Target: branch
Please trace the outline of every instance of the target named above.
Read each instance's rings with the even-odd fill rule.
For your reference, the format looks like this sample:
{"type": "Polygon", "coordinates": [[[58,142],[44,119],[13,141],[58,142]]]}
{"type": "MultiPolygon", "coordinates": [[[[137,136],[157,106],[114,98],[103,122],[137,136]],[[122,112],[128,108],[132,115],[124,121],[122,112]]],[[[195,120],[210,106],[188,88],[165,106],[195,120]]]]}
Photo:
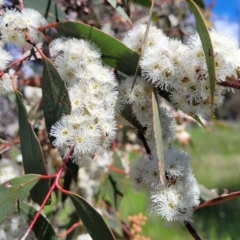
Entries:
{"type": "Polygon", "coordinates": [[[231,81],[227,81],[221,82],[217,82],[217,84],[224,87],[228,87],[236,89],[240,89],[240,80],[235,80],[231,81]]]}
{"type": "Polygon", "coordinates": [[[186,222],[184,222],[187,229],[192,236],[195,240],[201,240],[201,239],[198,235],[194,228],[189,224],[191,223],[184,221],[186,222]]]}

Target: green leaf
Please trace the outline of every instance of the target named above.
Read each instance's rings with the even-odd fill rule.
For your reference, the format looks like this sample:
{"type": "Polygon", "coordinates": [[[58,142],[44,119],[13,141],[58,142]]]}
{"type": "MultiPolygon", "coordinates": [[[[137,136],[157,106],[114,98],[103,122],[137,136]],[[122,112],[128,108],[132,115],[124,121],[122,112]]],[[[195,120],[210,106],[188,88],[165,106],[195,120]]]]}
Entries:
{"type": "MultiPolygon", "coordinates": [[[[78,175],[79,165],[75,163],[72,161],[68,161],[66,164],[67,167],[65,172],[64,179],[63,188],[68,191],[70,188],[73,179],[76,184],[78,180],[78,175]]],[[[61,198],[62,203],[64,203],[64,202],[68,196],[69,195],[63,194],[62,193],[61,198]]]]}
{"type": "MultiPolygon", "coordinates": [[[[110,193],[111,193],[111,198],[114,202],[114,205],[117,210],[123,195],[122,190],[120,186],[121,186],[121,181],[125,176],[122,174],[117,173],[113,171],[109,174],[108,180],[110,181],[111,187],[112,189],[110,193]]],[[[116,168],[124,171],[121,161],[121,160],[117,153],[115,152],[113,156],[114,160],[114,165],[112,166],[116,167],[116,168]]]]}
{"type": "Polygon", "coordinates": [[[123,0],[120,5],[116,0],[107,0],[111,5],[114,9],[116,9],[121,16],[131,23],[131,21],[129,17],[130,16],[130,12],[129,7],[130,7],[129,3],[130,4],[129,0],[123,0]]]}
{"type": "Polygon", "coordinates": [[[121,111],[121,115],[130,123],[137,129],[141,132],[144,133],[145,131],[141,124],[139,122],[133,114],[131,107],[129,104],[126,104],[124,109],[121,111]]]}
{"type": "MultiPolygon", "coordinates": [[[[50,61],[46,58],[43,59],[44,63],[44,67],[42,83],[43,100],[43,108],[46,126],[48,133],[50,132],[52,125],[54,125],[64,114],[68,115],[71,111],[71,104],[69,98],[68,92],[66,88],[65,84],[60,75],[56,69],[50,61]]],[[[49,137],[49,138],[51,142],[55,139],[53,137],[49,137]]]]}
{"type": "Polygon", "coordinates": [[[69,197],[70,197],[74,205],[79,216],[87,230],[93,240],[105,239],[108,240],[114,240],[115,238],[110,230],[104,221],[102,217],[88,202],[78,195],[73,193],[69,193],[69,197]]]}
{"type": "Polygon", "coordinates": [[[199,9],[196,4],[192,1],[194,0],[187,0],[188,5],[190,9],[194,15],[196,22],[196,24],[197,30],[201,40],[204,52],[208,70],[210,84],[211,100],[211,104],[213,108],[214,99],[215,85],[215,78],[216,78],[215,74],[215,70],[214,53],[213,48],[208,30],[203,17],[199,9]]]}
{"type": "Polygon", "coordinates": [[[139,70],[139,67],[140,61],[142,58],[142,56],[144,52],[147,42],[148,35],[151,23],[152,18],[152,14],[154,5],[154,1],[153,0],[150,8],[150,12],[148,17],[148,21],[144,35],[143,42],[141,48],[142,48],[138,62],[135,73],[132,86],[131,88],[131,92],[133,90],[136,80],[139,70]]]}
{"type": "MultiPolygon", "coordinates": [[[[48,175],[46,170],[45,159],[38,139],[30,123],[27,118],[26,110],[21,98],[20,94],[16,91],[16,97],[18,108],[19,126],[19,130],[21,146],[21,151],[23,159],[23,166],[26,175],[31,173],[43,175],[48,175]]],[[[33,188],[30,192],[32,200],[36,202],[40,205],[43,201],[50,188],[48,179],[41,179],[33,188]]]]}
{"type": "MultiPolygon", "coordinates": [[[[75,224],[78,222],[79,222],[79,217],[78,215],[75,211],[71,213],[68,217],[70,220],[68,224],[67,224],[65,228],[68,229],[69,229],[75,224]]],[[[70,240],[77,239],[77,237],[82,228],[82,226],[80,226],[74,229],[74,230],[67,234],[66,239],[66,240],[70,240]]]]}
{"type": "Polygon", "coordinates": [[[130,76],[135,74],[136,68],[138,63],[139,55],[127,47],[122,43],[118,40],[93,27],[87,25],[82,23],[70,22],[60,23],[56,25],[56,27],[60,34],[69,37],[73,37],[77,38],[90,40],[94,43],[101,49],[103,62],[111,67],[116,69],[130,76]]]}
{"type": "Polygon", "coordinates": [[[3,221],[17,210],[17,200],[22,201],[29,193],[29,192],[39,180],[41,176],[34,174],[29,174],[21,177],[15,178],[8,181],[0,185],[0,213],[1,211],[0,218],[0,226],[3,222],[3,221]]]}
{"type": "Polygon", "coordinates": [[[205,5],[203,0],[193,0],[200,8],[205,9],[205,5]]]}
{"type": "MultiPolygon", "coordinates": [[[[57,238],[56,234],[52,226],[48,220],[41,214],[40,215],[33,227],[33,230],[38,240],[56,240],[57,238]]],[[[30,225],[33,219],[37,213],[36,209],[35,209],[31,206],[28,204],[24,202],[23,202],[21,203],[20,204],[20,214],[26,221],[29,225],[30,225]]]]}
{"type": "Polygon", "coordinates": [[[204,127],[207,132],[210,132],[206,127],[202,121],[199,116],[193,115],[190,116],[197,121],[202,127],[204,127]]]}
{"type": "Polygon", "coordinates": [[[160,115],[159,103],[158,100],[157,91],[153,86],[152,89],[152,102],[153,120],[153,125],[154,135],[156,146],[156,153],[158,158],[158,162],[160,173],[160,179],[162,184],[165,183],[165,179],[164,160],[164,148],[162,138],[162,133],[160,115]]]}
{"type": "MultiPolygon", "coordinates": [[[[34,9],[38,11],[44,16],[45,16],[46,11],[48,3],[48,1],[51,1],[51,5],[49,10],[48,17],[47,19],[49,23],[52,22],[56,22],[55,9],[54,10],[55,6],[53,5],[55,5],[54,1],[50,0],[24,0],[24,5],[26,8],[30,8],[34,9]]],[[[58,13],[58,19],[62,21],[66,19],[65,14],[60,8],[56,5],[58,13]]]]}
{"type": "Polygon", "coordinates": [[[132,0],[132,2],[143,6],[150,7],[151,5],[151,1],[149,0],[132,0]]]}

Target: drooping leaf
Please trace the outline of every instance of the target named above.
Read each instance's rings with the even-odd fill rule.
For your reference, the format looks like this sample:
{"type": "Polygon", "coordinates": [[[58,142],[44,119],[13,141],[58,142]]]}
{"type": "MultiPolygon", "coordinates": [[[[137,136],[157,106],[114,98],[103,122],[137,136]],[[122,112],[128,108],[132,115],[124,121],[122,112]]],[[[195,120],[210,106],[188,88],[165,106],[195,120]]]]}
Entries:
{"type": "Polygon", "coordinates": [[[160,115],[159,103],[158,100],[157,91],[153,86],[152,89],[152,102],[153,120],[153,125],[154,135],[156,146],[156,153],[158,158],[158,162],[160,173],[160,179],[162,184],[165,183],[165,179],[164,160],[164,150],[162,136],[161,122],[160,115]]]}
{"type": "Polygon", "coordinates": [[[142,49],[140,55],[137,66],[136,68],[134,77],[133,82],[131,89],[132,92],[133,89],[138,75],[139,69],[140,60],[141,60],[147,43],[148,35],[151,24],[153,8],[154,6],[154,0],[152,0],[152,3],[150,8],[150,12],[148,18],[148,20],[145,32],[143,38],[143,42],[141,48],[142,49]]]}
{"type": "MultiPolygon", "coordinates": [[[[77,213],[75,212],[74,212],[69,215],[71,216],[68,216],[70,220],[66,227],[66,229],[69,229],[70,228],[79,221],[79,217],[77,213]]],[[[67,233],[66,240],[78,239],[77,238],[77,237],[79,234],[80,228],[82,227],[78,227],[76,228],[68,234],[67,233]]]]}
{"type": "MultiPolygon", "coordinates": [[[[70,114],[71,110],[71,104],[69,98],[68,92],[66,88],[65,84],[60,75],[56,69],[50,61],[46,58],[43,59],[44,65],[43,78],[42,78],[43,108],[46,126],[48,133],[49,133],[52,126],[53,125],[65,114],[70,114]]],[[[55,138],[49,137],[50,141],[52,142],[55,138]]]]}
{"type": "Polygon", "coordinates": [[[127,47],[122,43],[118,40],[108,35],[100,30],[90,26],[82,23],[70,22],[60,23],[56,25],[56,27],[60,34],[69,37],[73,37],[77,38],[90,40],[94,43],[101,49],[102,55],[102,59],[104,63],[130,76],[135,74],[136,68],[138,63],[139,55],[127,47]]]}
{"type": "Polygon", "coordinates": [[[204,127],[207,132],[210,132],[206,127],[199,116],[193,115],[190,116],[197,121],[202,127],[204,127]]]}
{"type": "Polygon", "coordinates": [[[132,0],[132,2],[143,6],[150,7],[151,5],[151,1],[147,0],[132,0]]]}
{"type": "Polygon", "coordinates": [[[203,0],[193,0],[200,8],[205,9],[205,5],[203,0]]]}
{"type": "Polygon", "coordinates": [[[216,75],[215,74],[215,70],[214,53],[213,48],[208,30],[203,17],[198,7],[194,1],[192,0],[187,0],[188,5],[190,9],[194,15],[196,22],[196,24],[197,30],[201,40],[204,52],[207,65],[209,78],[210,84],[211,100],[211,104],[213,108],[214,99],[215,85],[215,79],[216,75]]]}
{"type": "Polygon", "coordinates": [[[197,206],[196,210],[206,207],[216,205],[230,201],[235,199],[239,197],[240,197],[240,193],[239,191],[237,192],[233,192],[229,194],[223,195],[209,200],[203,203],[198,207],[197,206]]]}
{"type": "Polygon", "coordinates": [[[15,178],[8,181],[0,185],[0,213],[1,211],[0,218],[0,226],[3,222],[3,221],[17,210],[17,201],[21,202],[29,193],[29,192],[39,180],[41,176],[34,174],[29,174],[21,177],[15,178]]]}
{"type": "Polygon", "coordinates": [[[121,0],[123,1],[116,0],[118,1],[114,0],[107,0],[111,5],[113,8],[117,10],[120,15],[131,23],[131,21],[129,17],[130,17],[130,1],[128,0],[121,0]]]}
{"type": "Polygon", "coordinates": [[[72,161],[68,161],[66,164],[68,169],[72,175],[74,181],[77,182],[78,180],[78,175],[79,165],[75,163],[72,161]]]}
{"type": "Polygon", "coordinates": [[[114,240],[115,238],[112,233],[104,221],[102,217],[88,202],[78,195],[71,192],[69,195],[74,205],[79,216],[87,230],[93,240],[105,239],[108,240],[114,240]]]}
{"type": "MultiPolygon", "coordinates": [[[[38,240],[56,240],[57,238],[56,234],[52,226],[48,220],[41,214],[40,215],[33,227],[33,230],[38,240]]],[[[25,219],[28,224],[31,224],[32,221],[37,212],[33,207],[28,204],[24,202],[23,202],[21,203],[20,204],[20,215],[25,219]]]]}
{"type": "MultiPolygon", "coordinates": [[[[20,94],[16,91],[16,98],[18,107],[19,127],[19,131],[21,146],[21,151],[23,159],[23,165],[25,174],[31,174],[31,173],[43,175],[48,175],[46,168],[45,159],[38,139],[30,123],[27,118],[27,115],[25,107],[23,104],[20,94]]],[[[30,192],[32,200],[41,205],[45,197],[48,192],[50,187],[49,180],[45,179],[41,179],[33,188],[30,192]]]]}
{"type": "MultiPolygon", "coordinates": [[[[121,180],[126,176],[112,171],[112,172],[109,173],[108,181],[109,179],[112,190],[111,192],[112,194],[111,198],[114,202],[115,207],[117,210],[119,205],[121,198],[122,200],[123,195],[121,187],[121,180]]],[[[112,165],[118,169],[123,170],[123,167],[121,163],[121,159],[120,158],[116,152],[115,151],[113,156],[114,160],[114,165],[112,165]]]]}
{"type": "Polygon", "coordinates": [[[144,133],[145,130],[144,129],[142,126],[133,114],[131,107],[129,104],[126,104],[124,108],[121,112],[121,114],[124,118],[141,132],[144,133]]]}
{"type": "MultiPolygon", "coordinates": [[[[72,181],[72,180],[76,183],[78,179],[78,175],[79,165],[71,161],[68,161],[66,165],[68,165],[67,166],[64,177],[63,188],[68,191],[70,188],[72,181]]],[[[62,194],[61,199],[62,203],[64,203],[68,195],[64,194],[62,194]]]]}

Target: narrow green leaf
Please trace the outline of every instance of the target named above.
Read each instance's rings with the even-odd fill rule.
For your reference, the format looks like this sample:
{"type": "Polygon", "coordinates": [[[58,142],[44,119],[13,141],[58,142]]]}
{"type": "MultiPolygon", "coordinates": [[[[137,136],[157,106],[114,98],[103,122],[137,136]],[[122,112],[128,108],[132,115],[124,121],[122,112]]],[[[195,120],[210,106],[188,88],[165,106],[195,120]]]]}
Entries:
{"type": "Polygon", "coordinates": [[[205,5],[203,0],[193,0],[200,8],[205,9],[205,5]]]}
{"type": "Polygon", "coordinates": [[[156,151],[158,159],[158,163],[160,172],[160,180],[163,185],[165,183],[165,179],[164,160],[164,150],[162,137],[162,133],[160,116],[159,101],[158,103],[157,91],[153,86],[152,88],[152,102],[153,120],[153,125],[154,135],[156,146],[156,151]]]}
{"type": "Polygon", "coordinates": [[[197,30],[201,40],[204,52],[208,70],[210,84],[211,100],[211,104],[213,108],[214,99],[215,85],[215,72],[214,53],[213,48],[208,30],[203,17],[199,9],[196,4],[192,1],[194,0],[186,0],[190,9],[194,15],[196,22],[196,24],[197,30]]]}
{"type": "Polygon", "coordinates": [[[130,123],[137,129],[141,132],[144,133],[145,131],[142,126],[133,114],[132,111],[131,106],[128,104],[126,104],[124,109],[121,111],[121,115],[130,123]]]}
{"type": "MultiPolygon", "coordinates": [[[[79,217],[76,211],[72,212],[68,217],[70,220],[66,227],[66,229],[70,229],[72,226],[78,222],[79,222],[79,217]]],[[[82,230],[82,226],[80,226],[76,228],[68,234],[67,235],[65,240],[70,240],[77,239],[78,236],[80,231],[82,230]]]]}
{"type": "Polygon", "coordinates": [[[104,221],[102,217],[88,202],[78,195],[73,193],[69,193],[69,197],[70,197],[74,205],[79,216],[87,230],[93,240],[105,239],[108,240],[114,240],[115,238],[110,230],[104,221]]]}
{"type": "Polygon", "coordinates": [[[235,199],[240,197],[240,193],[239,191],[237,192],[233,192],[229,194],[224,195],[216,197],[217,198],[213,198],[203,203],[198,207],[197,208],[196,210],[206,207],[207,207],[220,204],[230,201],[234,200],[235,199]]]}
{"type": "Polygon", "coordinates": [[[101,49],[102,55],[102,59],[104,63],[124,73],[129,76],[134,75],[135,73],[139,58],[138,54],[127,47],[122,43],[118,40],[95,28],[88,25],[82,23],[70,22],[60,23],[56,25],[56,27],[61,35],[83,39],[91,40],[94,43],[101,49]]]}
{"type": "Polygon", "coordinates": [[[151,1],[149,0],[132,0],[132,2],[143,6],[150,7],[151,5],[151,1]]]}
{"type": "Polygon", "coordinates": [[[202,121],[199,116],[193,115],[190,116],[197,121],[202,127],[204,127],[207,132],[210,132],[206,127],[202,121]]]}
{"type": "Polygon", "coordinates": [[[151,23],[152,18],[152,14],[154,5],[154,0],[152,0],[151,6],[150,8],[150,12],[148,17],[148,21],[145,33],[144,34],[143,42],[141,48],[142,48],[138,62],[135,73],[132,86],[131,88],[131,92],[133,89],[136,81],[137,75],[138,77],[139,67],[140,61],[144,52],[147,42],[148,35],[151,23]]]}
{"type": "MultiPolygon", "coordinates": [[[[119,208],[120,203],[124,196],[123,191],[124,193],[123,184],[126,179],[126,175],[122,174],[118,172],[112,171],[110,170],[108,178],[107,180],[105,181],[110,183],[108,189],[109,190],[110,190],[111,201],[113,201],[115,209],[118,210],[119,208]]],[[[116,150],[113,154],[113,158],[114,160],[112,166],[113,167],[124,172],[125,172],[121,159],[116,150]]]]}
{"type": "Polygon", "coordinates": [[[130,4],[129,0],[123,0],[121,5],[120,3],[119,5],[118,1],[114,0],[107,0],[111,5],[114,9],[116,9],[121,16],[131,23],[131,21],[129,17],[130,16],[130,12],[129,7],[130,7],[129,3],[130,4]]]}
{"type": "MultiPolygon", "coordinates": [[[[56,234],[52,226],[48,220],[41,214],[34,225],[33,228],[34,233],[38,240],[56,240],[57,238],[56,234]]],[[[24,202],[23,202],[21,203],[20,204],[20,214],[26,221],[29,225],[30,225],[34,217],[37,213],[36,209],[35,209],[31,206],[28,204],[24,202]]]]}
{"type": "MultiPolygon", "coordinates": [[[[49,133],[52,126],[53,125],[65,114],[70,114],[71,110],[71,104],[69,98],[68,92],[66,88],[65,84],[60,75],[56,69],[50,61],[46,58],[43,59],[44,65],[44,69],[43,73],[42,86],[43,97],[42,102],[43,100],[43,108],[46,126],[48,133],[49,133]]],[[[49,137],[51,142],[55,139],[51,137],[50,137],[49,137]]]]}
{"type": "MultiPolygon", "coordinates": [[[[19,125],[19,130],[21,146],[21,151],[23,159],[23,165],[25,174],[31,174],[31,173],[43,175],[48,175],[46,170],[45,159],[43,155],[42,149],[38,139],[29,121],[28,120],[26,110],[21,98],[20,94],[16,91],[16,98],[18,107],[19,125]]],[[[44,199],[50,188],[49,184],[49,180],[45,179],[42,179],[35,185],[31,191],[31,196],[32,200],[41,205],[44,199]]]]}
{"type": "Polygon", "coordinates": [[[29,174],[21,177],[15,178],[8,181],[0,185],[0,213],[1,211],[0,218],[0,226],[3,222],[3,221],[17,210],[17,200],[22,201],[29,193],[29,192],[39,180],[41,176],[34,174],[29,174]]]}

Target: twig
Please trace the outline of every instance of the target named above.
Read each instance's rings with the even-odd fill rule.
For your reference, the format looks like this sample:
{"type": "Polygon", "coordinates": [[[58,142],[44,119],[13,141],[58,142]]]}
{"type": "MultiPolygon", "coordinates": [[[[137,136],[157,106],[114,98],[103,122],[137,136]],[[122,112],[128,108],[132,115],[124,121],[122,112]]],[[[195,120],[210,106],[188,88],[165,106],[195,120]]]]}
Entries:
{"type": "Polygon", "coordinates": [[[151,155],[151,151],[149,147],[145,138],[144,134],[138,130],[138,134],[137,135],[138,137],[142,142],[147,154],[150,155],[151,155]]]}
{"type": "Polygon", "coordinates": [[[185,221],[184,222],[186,227],[189,232],[195,240],[201,240],[201,239],[198,235],[194,228],[191,226],[189,222],[185,221]]]}
{"type": "Polygon", "coordinates": [[[228,87],[236,89],[240,89],[240,80],[236,80],[232,81],[227,81],[221,82],[217,82],[217,84],[224,87],[228,87]]]}
{"type": "Polygon", "coordinates": [[[60,237],[64,237],[70,233],[76,228],[82,225],[82,222],[78,222],[74,224],[68,229],[68,230],[60,234],[58,234],[59,239],[60,237]]]}
{"type": "MultiPolygon", "coordinates": [[[[24,235],[20,240],[25,240],[35,224],[43,209],[48,200],[55,188],[58,184],[59,178],[60,178],[63,171],[66,165],[66,164],[70,158],[73,152],[74,147],[70,147],[70,149],[68,153],[63,160],[63,162],[59,170],[56,175],[56,177],[50,189],[43,202],[34,218],[28,228],[24,235]]],[[[49,176],[47,176],[44,178],[49,178],[49,176]]]]}

